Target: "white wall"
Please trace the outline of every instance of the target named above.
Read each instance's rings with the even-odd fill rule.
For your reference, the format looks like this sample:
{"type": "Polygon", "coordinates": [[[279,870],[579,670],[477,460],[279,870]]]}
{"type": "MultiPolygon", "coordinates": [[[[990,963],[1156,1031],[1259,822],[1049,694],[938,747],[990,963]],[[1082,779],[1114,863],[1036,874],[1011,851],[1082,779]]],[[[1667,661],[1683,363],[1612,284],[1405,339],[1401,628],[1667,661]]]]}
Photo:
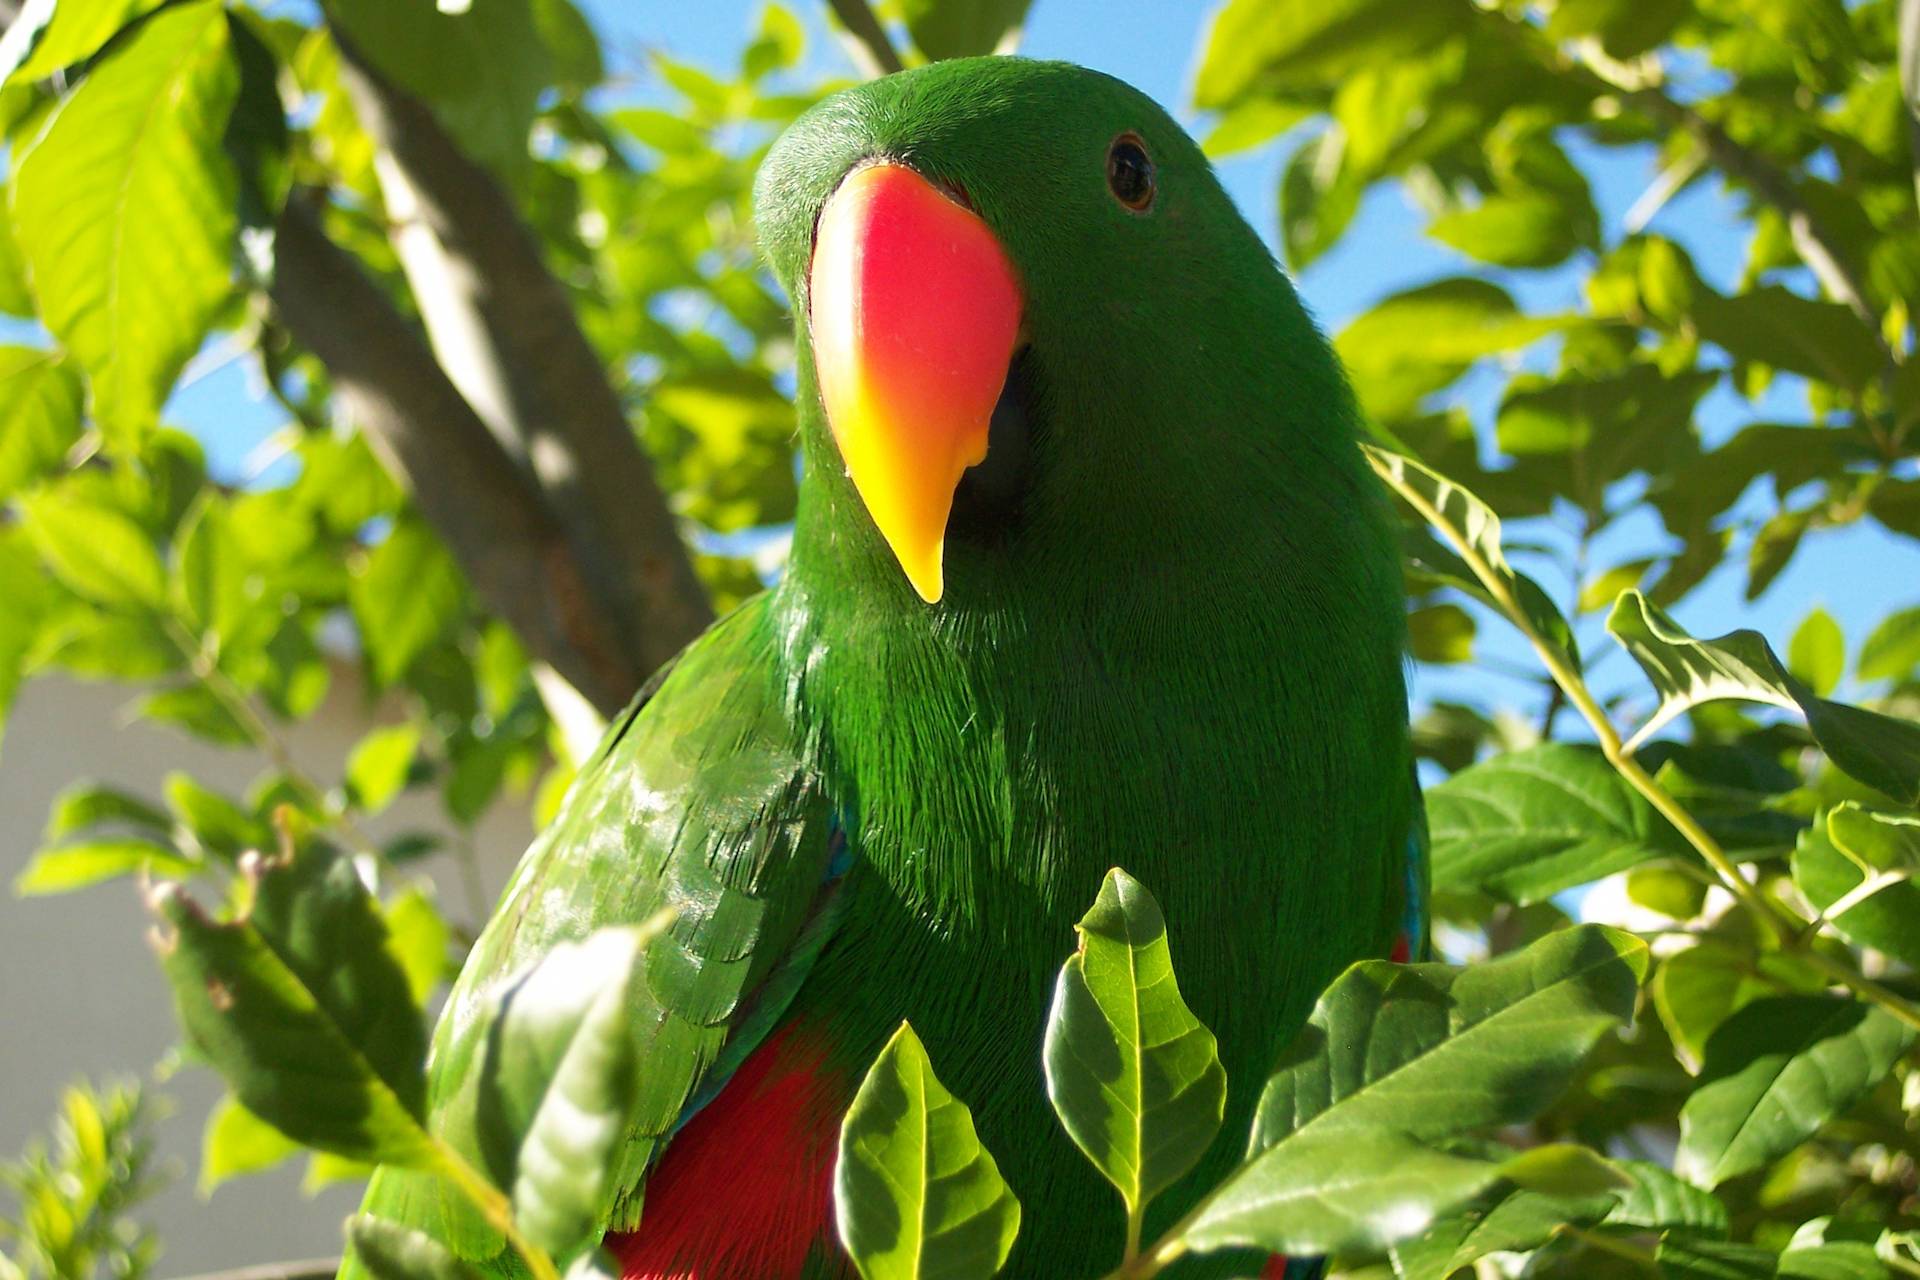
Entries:
{"type": "MultiPolygon", "coordinates": [[[[177,1039],[169,995],[146,940],[147,917],[132,888],[118,882],[64,896],[22,900],[0,889],[0,1154],[11,1156],[47,1124],[64,1085],[76,1077],[146,1076],[177,1039]]],[[[0,877],[8,886],[34,852],[54,794],[80,777],[113,783],[158,801],[162,777],[180,769],[229,794],[241,794],[263,765],[251,752],[220,749],[153,726],[125,723],[126,688],[47,679],[27,683],[12,711],[0,760],[0,877]]],[[[358,1188],[336,1187],[310,1200],[299,1191],[301,1164],[224,1185],[205,1201],[195,1193],[201,1125],[220,1090],[215,1076],[191,1067],[155,1087],[173,1100],[173,1114],[161,1128],[162,1151],[177,1179],[142,1215],[159,1229],[165,1247],[158,1274],[181,1276],[259,1262],[337,1255],[341,1220],[356,1206],[358,1188]]],[[[350,668],[339,667],[329,701],[317,716],[288,735],[296,760],[323,784],[333,783],[352,743],[377,719],[396,720],[398,712],[367,707],[350,668]]],[[[475,832],[489,906],[530,837],[525,804],[505,799],[475,832]]],[[[370,826],[371,834],[451,826],[432,797],[406,797],[370,826]]],[[[442,904],[452,918],[468,917],[456,870],[443,854],[424,865],[440,884],[442,904]]]]}

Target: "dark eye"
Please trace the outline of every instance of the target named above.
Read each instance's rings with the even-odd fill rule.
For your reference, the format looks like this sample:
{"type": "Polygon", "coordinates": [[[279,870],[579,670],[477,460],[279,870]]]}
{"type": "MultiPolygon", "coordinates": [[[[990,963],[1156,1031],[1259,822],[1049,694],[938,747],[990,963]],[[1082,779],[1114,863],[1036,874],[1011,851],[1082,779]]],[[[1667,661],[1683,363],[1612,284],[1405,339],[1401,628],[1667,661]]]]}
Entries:
{"type": "Polygon", "coordinates": [[[1117,137],[1110,147],[1107,160],[1107,180],[1113,195],[1124,205],[1137,212],[1143,212],[1152,204],[1155,194],[1155,169],[1142,140],[1130,131],[1117,137]]]}

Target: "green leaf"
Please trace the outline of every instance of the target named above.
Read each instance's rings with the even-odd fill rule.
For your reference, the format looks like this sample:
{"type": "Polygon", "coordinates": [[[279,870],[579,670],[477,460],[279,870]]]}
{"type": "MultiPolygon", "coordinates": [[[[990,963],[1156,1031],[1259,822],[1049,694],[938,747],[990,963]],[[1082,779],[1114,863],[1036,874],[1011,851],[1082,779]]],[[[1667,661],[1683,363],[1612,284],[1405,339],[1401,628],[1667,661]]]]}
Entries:
{"type": "Polygon", "coordinates": [[[237,720],[228,706],[202,684],[190,683],[162,690],[140,700],[135,704],[135,712],[139,717],[170,725],[192,735],[221,745],[237,747],[253,745],[253,737],[247,727],[237,720]]]}
{"type": "Polygon", "coordinates": [[[1194,90],[1196,107],[1213,110],[1233,105],[1257,89],[1281,90],[1334,85],[1352,72],[1426,54],[1472,21],[1472,10],[1459,0],[1326,0],[1322,3],[1274,6],[1269,0],[1232,0],[1217,13],[1204,39],[1202,59],[1194,90]]]}
{"type": "Polygon", "coordinates": [[[445,1246],[422,1232],[394,1222],[365,1214],[358,1214],[348,1219],[347,1233],[353,1252],[374,1280],[483,1280],[483,1272],[460,1258],[445,1246]]]}
{"type": "Polygon", "coordinates": [[[1787,670],[1822,697],[1832,694],[1845,670],[1846,652],[1844,636],[1837,621],[1824,609],[1817,608],[1809,612],[1789,642],[1787,670]]]}
{"type": "Polygon", "coordinates": [[[1638,1230],[1686,1233],[1709,1238],[1724,1238],[1728,1231],[1728,1215],[1725,1205],[1712,1193],[1684,1181],[1660,1165],[1644,1161],[1630,1160],[1615,1162],[1634,1182],[1602,1220],[1604,1225],[1638,1230]]]}
{"type": "Polygon", "coordinates": [[[111,444],[131,451],[151,426],[178,372],[200,344],[219,305],[227,298],[236,225],[236,179],[223,146],[224,130],[240,81],[228,51],[228,23],[219,0],[195,0],[162,9],[114,47],[60,106],[44,136],[23,158],[15,175],[12,205],[16,236],[30,268],[43,322],[90,374],[95,420],[111,444]]]}
{"type": "Polygon", "coordinates": [[[913,1280],[934,1276],[991,1276],[1004,1265],[1020,1226],[1021,1207],[977,1136],[970,1113],[938,1080],[923,1046],[911,1027],[903,1023],[868,1071],[842,1124],[835,1178],[835,1215],[841,1242],[864,1280],[913,1280]]]}
{"type": "Polygon", "coordinates": [[[1920,608],[1899,611],[1886,617],[1868,637],[1859,656],[1857,672],[1860,678],[1867,680],[1902,680],[1910,677],[1920,665],[1920,608]]]}
{"type": "Polygon", "coordinates": [[[1279,198],[1282,241],[1287,265],[1295,272],[1302,271],[1336,244],[1357,212],[1362,192],[1361,185],[1343,162],[1338,132],[1330,130],[1304,140],[1283,169],[1279,198]]]}
{"type": "Polygon", "coordinates": [[[349,798],[364,813],[375,814],[385,809],[404,788],[419,747],[420,731],[418,724],[409,721],[372,729],[354,748],[347,761],[345,777],[349,798]]]}
{"type": "Polygon", "coordinates": [[[235,1178],[260,1172],[279,1165],[302,1150],[298,1144],[247,1110],[232,1095],[225,1095],[211,1110],[203,1133],[199,1190],[203,1197],[209,1195],[221,1184],[235,1178]]]}
{"type": "Polygon", "coordinates": [[[191,876],[199,866],[168,846],[139,838],[105,838],[44,850],[36,854],[14,882],[14,892],[21,896],[42,896],[74,891],[116,878],[138,874],[171,877],[191,876]]]}
{"type": "Polygon", "coordinates": [[[1180,996],[1161,910],[1149,892],[1118,867],[1106,875],[1094,904],[1078,924],[1079,946],[1059,971],[1045,1036],[1043,1056],[1049,1097],[1066,1132],[1123,1197],[1131,1218],[1140,1216],[1149,1202],[1194,1166],[1219,1132],[1225,1104],[1226,1080],[1213,1035],[1192,1013],[1180,996]]]}
{"type": "Polygon", "coordinates": [[[1687,842],[1611,767],[1596,748],[1552,743],[1495,757],[1462,770],[1426,792],[1434,888],[1481,891],[1515,904],[1534,903],[1657,857],[1688,854],[1687,842]]]}
{"type": "Polygon", "coordinates": [[[1787,955],[1753,951],[1710,936],[1697,945],[1663,958],[1650,986],[1656,1011],[1682,1061],[1691,1067],[1702,1061],[1711,1034],[1734,1012],[1757,999],[1794,991],[1819,990],[1821,980],[1787,955]]]}
{"type": "MultiPolygon", "coordinates": [[[[1376,473],[1427,522],[1443,534],[1456,554],[1473,554],[1489,567],[1506,594],[1541,639],[1560,648],[1576,666],[1579,660],[1569,625],[1541,589],[1509,566],[1501,546],[1501,520],[1485,502],[1452,480],[1410,458],[1365,443],[1361,446],[1376,473]]],[[[1478,593],[1487,594],[1464,561],[1442,566],[1436,571],[1451,584],[1454,575],[1478,593]]],[[[1505,611],[1506,603],[1494,600],[1495,607],[1505,611]]]]}
{"type": "Polygon", "coordinates": [[[1561,199],[1542,193],[1489,196],[1473,209],[1452,211],[1437,218],[1427,227],[1427,235],[1479,261],[1505,267],[1538,268],[1556,265],[1581,246],[1576,230],[1578,223],[1561,199]]]}
{"type": "Polygon", "coordinates": [[[897,6],[916,47],[930,60],[937,60],[995,53],[1009,33],[1016,35],[1032,0],[897,0],[897,6]]]}
{"type": "MultiPolygon", "coordinates": [[[[582,92],[595,86],[606,76],[599,41],[591,25],[572,0],[532,0],[532,16],[541,40],[551,55],[555,79],[559,85],[574,92],[582,92]]],[[[779,13],[792,23],[791,15],[770,5],[767,14],[779,13]]],[[[763,25],[772,21],[763,15],[763,25]]]]}
{"type": "Polygon", "coordinates": [[[0,80],[29,81],[44,79],[90,57],[134,18],[160,5],[160,0],[30,0],[0,40],[0,80]]]}
{"type": "Polygon", "coordinates": [[[1457,605],[1443,603],[1415,609],[1408,614],[1408,649],[1416,660],[1436,664],[1452,664],[1470,661],[1476,628],[1473,617],[1457,605]]]}
{"type": "Polygon", "coordinates": [[[1848,998],[1810,995],[1767,998],[1748,1004],[1720,1026],[1708,1042],[1701,1079],[1681,1110],[1681,1137],[1674,1171],[1707,1188],[1764,1166],[1796,1147],[1828,1120],[1844,1112],[1884,1078],[1915,1038],[1915,1032],[1885,1011],[1848,998]]]}
{"type": "Polygon", "coordinates": [[[1892,1273],[1876,1254],[1873,1245],[1860,1241],[1838,1241],[1811,1246],[1793,1246],[1782,1254],[1779,1261],[1778,1274],[1784,1280],[1892,1280],[1892,1273]]]}
{"type": "Polygon", "coordinates": [[[1392,1254],[1397,1280],[1445,1280],[1490,1253],[1531,1251],[1549,1242],[1562,1224],[1585,1226],[1599,1221],[1612,1208],[1618,1192],[1607,1192],[1575,1198],[1558,1197],[1507,1186],[1467,1211],[1441,1219],[1420,1235],[1393,1247],[1392,1254]]]}
{"type": "Polygon", "coordinates": [[[490,1175],[511,1194],[515,1219],[529,1238],[560,1261],[597,1239],[597,1229],[610,1212],[611,1174],[636,1095],[635,1050],[628,1023],[644,948],[672,919],[667,913],[642,926],[604,929],[579,942],[557,945],[503,994],[493,1016],[481,1084],[478,1132],[490,1175]]]}
{"type": "MultiPolygon", "coordinates": [[[[1871,947],[1908,964],[1920,966],[1920,887],[1910,879],[1886,879],[1882,886],[1836,914],[1828,914],[1841,898],[1858,890],[1870,875],[1877,877],[1890,868],[1878,867],[1847,851],[1858,842],[1879,856],[1882,851],[1858,839],[1860,834],[1849,829],[1857,823],[1841,817],[1842,809],[1830,812],[1827,831],[1818,825],[1801,832],[1790,862],[1794,883],[1810,905],[1827,917],[1828,926],[1856,945],[1871,947]]],[[[1857,825],[1874,822],[1878,817],[1861,814],[1857,825]]],[[[1903,824],[1903,831],[1913,832],[1913,825],[1903,824]]]]}
{"type": "Polygon", "coordinates": [[[433,533],[417,517],[399,520],[385,539],[371,552],[363,571],[353,579],[349,592],[352,607],[378,683],[388,685],[405,675],[415,661],[450,629],[461,613],[464,586],[458,569],[433,533]]]}
{"type": "Polygon", "coordinates": [[[1845,304],[1804,298],[1781,286],[1770,284],[1730,298],[1705,289],[1694,301],[1692,316],[1702,338],[1721,347],[1738,360],[1751,361],[1843,387],[1861,388],[1879,373],[1882,358],[1872,332],[1845,304]]]}
{"type": "Polygon", "coordinates": [[[9,497],[59,467],[71,446],[80,438],[82,389],[77,372],[55,352],[19,347],[0,347],[0,500],[9,497]]]}
{"type": "Polygon", "coordinates": [[[459,6],[385,0],[335,0],[328,12],[379,71],[426,102],[469,157],[510,178],[527,169],[529,134],[539,97],[554,75],[553,57],[537,22],[532,0],[491,0],[459,6]]]}
{"type": "MultiPolygon", "coordinates": [[[[1504,606],[1475,576],[1467,563],[1425,527],[1403,529],[1404,568],[1411,582],[1428,587],[1449,587],[1462,592],[1504,616],[1504,606]]],[[[1509,567],[1505,570],[1520,608],[1542,635],[1578,662],[1579,654],[1574,634],[1551,599],[1532,577],[1509,567]]]]}
{"type": "Polygon", "coordinates": [[[27,536],[57,578],[75,593],[106,606],[159,608],[165,602],[165,570],[147,532],[117,509],[93,503],[62,489],[37,493],[20,503],[27,536]]]}
{"type": "Polygon", "coordinates": [[[239,916],[225,923],[212,921],[174,885],[161,885],[151,903],[167,926],[156,940],[181,1022],[195,1048],[223,1076],[242,1105],[297,1142],[351,1158],[405,1165],[422,1165],[432,1160],[431,1140],[424,1129],[426,1031],[375,905],[347,857],[318,848],[269,860],[249,857],[242,866],[251,901],[239,916]]]}
{"type": "Polygon", "coordinates": [[[193,843],[208,852],[233,862],[245,851],[260,849],[269,842],[270,835],[265,826],[233,801],[203,786],[189,775],[176,771],[166,776],[164,788],[168,806],[193,843]]]}
{"type": "Polygon", "coordinates": [[[1676,716],[1702,703],[1728,698],[1769,704],[1802,713],[1814,738],[1834,764],[1858,780],[1908,804],[1920,801],[1920,725],[1818,697],[1783,668],[1759,633],[1744,629],[1707,641],[1693,639],[1637,591],[1624,593],[1608,618],[1607,628],[1643,669],[1661,696],[1661,705],[1627,745],[1631,751],[1676,716]]]}
{"type": "Polygon", "coordinates": [[[1336,350],[1357,380],[1400,361],[1463,365],[1500,352],[1522,349],[1567,326],[1567,317],[1521,313],[1508,291],[1489,281],[1464,276],[1441,280],[1390,296],[1351,322],[1336,339],[1336,350]]]}
{"type": "Polygon", "coordinates": [[[427,889],[417,884],[404,890],[385,903],[384,912],[392,948],[407,977],[409,988],[415,1000],[423,1005],[441,981],[451,976],[448,951],[452,933],[427,889]]]}
{"type": "Polygon", "coordinates": [[[1197,1213],[1182,1237],[1196,1250],[1245,1245],[1294,1255],[1377,1248],[1417,1233],[1505,1176],[1499,1163],[1453,1155],[1441,1147],[1477,1131],[1523,1121],[1554,1100],[1598,1037],[1629,1018],[1647,959],[1646,945],[1626,934],[1593,925],[1547,935],[1529,948],[1468,969],[1362,961],[1329,986],[1263,1092],[1250,1145],[1250,1158],[1197,1213]]]}
{"type": "Polygon", "coordinates": [[[1850,801],[1833,808],[1827,815],[1828,832],[1834,844],[1864,870],[1920,873],[1920,818],[1874,812],[1850,801]]]}
{"type": "Polygon", "coordinates": [[[99,826],[112,825],[130,826],[163,837],[170,831],[171,823],[166,813],[134,795],[110,786],[91,782],[78,782],[64,789],[53,802],[43,837],[50,842],[60,841],[80,831],[99,826]]]}
{"type": "Polygon", "coordinates": [[[1665,1237],[1658,1243],[1657,1264],[1660,1275],[1667,1280],[1770,1280],[1777,1275],[1778,1255],[1767,1249],[1748,1245],[1706,1241],[1684,1237],[1665,1237]]]}

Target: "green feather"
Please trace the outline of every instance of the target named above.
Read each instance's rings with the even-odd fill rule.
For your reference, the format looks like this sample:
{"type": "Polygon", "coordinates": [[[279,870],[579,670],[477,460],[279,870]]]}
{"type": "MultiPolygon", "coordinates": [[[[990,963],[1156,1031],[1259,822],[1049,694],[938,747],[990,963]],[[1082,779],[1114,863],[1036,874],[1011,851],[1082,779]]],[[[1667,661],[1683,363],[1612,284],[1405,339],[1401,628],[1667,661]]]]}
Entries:
{"type": "MultiPolygon", "coordinates": [[[[1009,1276],[1092,1274],[1119,1260],[1123,1210],[1048,1113],[1038,1051],[1053,976],[1108,866],[1124,865],[1163,903],[1183,994],[1217,1036],[1230,1085],[1226,1128],[1205,1161],[1157,1203],[1148,1232],[1164,1227],[1237,1158],[1264,1075],[1325,984],[1354,958],[1386,954],[1401,923],[1412,822],[1399,567],[1384,500],[1358,454],[1355,404],[1329,346],[1194,144],[1159,107],[1116,80],[1062,64],[979,58],[936,64],[838,93],[797,121],[766,160],[756,197],[767,258],[796,303],[799,427],[806,465],[788,577],[693,644],[653,695],[617,728],[521,868],[463,974],[436,1038],[432,1094],[437,1122],[458,1143],[470,1140],[474,1062],[487,996],[554,942],[676,904],[681,923],[645,958],[651,1001],[637,1013],[646,1096],[610,1221],[631,1225],[651,1160],[726,1049],[730,1025],[774,1007],[823,1031],[851,1088],[896,1025],[910,1019],[1028,1211],[1009,1276]],[[876,155],[904,162],[964,193],[1012,258],[1025,288],[1029,432],[1016,501],[990,527],[948,537],[945,598],[929,607],[911,590],[841,467],[818,401],[807,329],[805,281],[815,215],[850,165],[876,155]],[[1107,192],[1104,156],[1123,130],[1142,136],[1157,168],[1158,196],[1144,217],[1107,192]],[[832,827],[849,830],[859,857],[835,892],[832,929],[817,926],[832,827]]],[[[425,1210],[384,1174],[367,1206],[386,1217],[425,1210]]],[[[1245,1260],[1199,1260],[1178,1275],[1232,1274],[1245,1260]]],[[[454,1242],[472,1256],[499,1246],[471,1229],[454,1242]]]]}

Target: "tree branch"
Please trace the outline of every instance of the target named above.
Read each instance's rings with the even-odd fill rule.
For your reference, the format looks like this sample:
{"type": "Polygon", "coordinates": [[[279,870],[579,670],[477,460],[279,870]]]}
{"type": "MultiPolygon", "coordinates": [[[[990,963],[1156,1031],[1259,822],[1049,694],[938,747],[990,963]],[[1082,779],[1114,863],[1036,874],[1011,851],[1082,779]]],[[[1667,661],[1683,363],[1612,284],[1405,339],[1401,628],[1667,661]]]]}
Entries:
{"type": "Polygon", "coordinates": [[[609,715],[623,703],[644,673],[633,663],[575,566],[564,536],[525,475],[516,467],[437,364],[418,332],[400,316],[352,255],[334,245],[321,228],[311,192],[297,192],[288,200],[276,229],[276,273],[269,293],[282,324],[326,365],[346,408],[448,546],[487,605],[517,631],[531,653],[549,663],[609,715]]]}
{"type": "Polygon", "coordinates": [[[427,106],[384,79],[335,28],[343,56],[341,78],[363,126],[376,143],[378,171],[392,224],[394,242],[440,365],[507,454],[532,477],[594,602],[608,621],[627,665],[640,677],[664,664],[713,619],[711,609],[669,507],[598,356],[578,324],[573,306],[499,182],[459,151],[427,106]]]}
{"type": "Polygon", "coordinates": [[[904,69],[904,63],[867,0],[829,0],[830,8],[856,43],[856,50],[864,54],[866,65],[861,68],[870,77],[893,73],[904,69]]]}

